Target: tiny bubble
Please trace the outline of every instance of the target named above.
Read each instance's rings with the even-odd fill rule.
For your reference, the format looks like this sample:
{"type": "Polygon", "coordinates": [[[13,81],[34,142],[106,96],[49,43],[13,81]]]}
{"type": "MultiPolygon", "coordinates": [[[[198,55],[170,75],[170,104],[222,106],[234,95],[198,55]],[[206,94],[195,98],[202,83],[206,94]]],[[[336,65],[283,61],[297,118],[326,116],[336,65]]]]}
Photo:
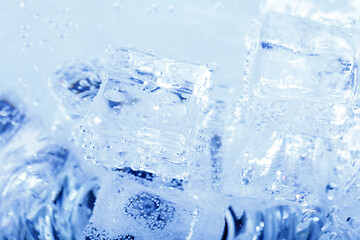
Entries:
{"type": "Polygon", "coordinates": [[[28,36],[28,34],[27,33],[24,33],[20,34],[20,37],[23,38],[27,38],[28,36]]]}
{"type": "Polygon", "coordinates": [[[66,36],[66,34],[64,33],[60,33],[58,36],[61,38],[65,38],[66,36]]]}
{"type": "Polygon", "coordinates": [[[23,44],[25,45],[23,46],[28,47],[30,47],[34,44],[31,42],[27,42],[23,44]]]}
{"type": "Polygon", "coordinates": [[[224,7],[222,2],[217,2],[214,6],[215,9],[223,9],[224,7]]]}
{"type": "Polygon", "coordinates": [[[174,12],[175,11],[175,7],[173,5],[169,5],[168,8],[168,9],[170,12],[174,12]]]}
{"type": "Polygon", "coordinates": [[[209,70],[209,71],[213,72],[217,70],[218,68],[216,62],[209,62],[207,65],[207,66],[209,70]]]}
{"type": "Polygon", "coordinates": [[[74,24],[70,21],[66,22],[64,24],[65,27],[70,27],[74,24]]]}
{"type": "Polygon", "coordinates": [[[123,6],[117,2],[116,1],[113,5],[115,9],[121,9],[123,6]]]}

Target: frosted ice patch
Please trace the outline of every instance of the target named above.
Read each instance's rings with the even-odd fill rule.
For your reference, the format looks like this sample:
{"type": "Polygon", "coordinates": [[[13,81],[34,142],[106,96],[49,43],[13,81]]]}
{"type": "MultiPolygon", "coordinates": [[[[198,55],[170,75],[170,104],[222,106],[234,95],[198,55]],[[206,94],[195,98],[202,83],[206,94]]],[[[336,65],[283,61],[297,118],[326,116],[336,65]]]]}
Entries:
{"type": "Polygon", "coordinates": [[[155,173],[170,178],[186,178],[198,160],[195,153],[202,150],[202,143],[199,136],[206,120],[205,111],[208,99],[207,92],[209,85],[210,71],[205,67],[190,63],[157,58],[147,53],[123,49],[113,51],[106,67],[107,76],[102,85],[83,126],[84,132],[84,140],[87,158],[101,165],[112,168],[130,167],[136,170],[140,169],[155,173]]]}

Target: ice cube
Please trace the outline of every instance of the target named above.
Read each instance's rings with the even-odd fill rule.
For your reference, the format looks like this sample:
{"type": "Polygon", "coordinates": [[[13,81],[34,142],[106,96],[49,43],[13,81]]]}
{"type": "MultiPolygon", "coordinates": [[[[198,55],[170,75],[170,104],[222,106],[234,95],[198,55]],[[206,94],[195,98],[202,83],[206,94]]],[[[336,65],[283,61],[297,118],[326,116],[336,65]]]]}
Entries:
{"type": "Polygon", "coordinates": [[[88,227],[84,230],[84,235],[90,239],[96,239],[96,236],[101,236],[101,239],[140,239],[197,239],[201,236],[207,239],[220,239],[223,229],[223,216],[215,210],[210,210],[197,205],[197,201],[189,196],[183,191],[177,188],[170,188],[163,185],[162,186],[147,182],[147,183],[136,181],[136,178],[126,173],[115,174],[115,172],[109,172],[107,176],[102,183],[96,202],[95,208],[88,227]],[[212,226],[208,231],[205,231],[206,227],[212,226]]]}
{"type": "Polygon", "coordinates": [[[182,179],[187,177],[199,159],[196,154],[201,151],[203,146],[200,140],[200,133],[205,123],[206,117],[204,113],[207,103],[207,92],[209,85],[210,71],[205,67],[190,63],[157,58],[147,53],[125,49],[120,49],[112,52],[106,68],[107,76],[102,85],[83,126],[87,158],[101,165],[111,168],[131,167],[135,170],[144,170],[161,175],[166,178],[173,178],[182,179]]]}
{"type": "MultiPolygon", "coordinates": [[[[12,151],[7,151],[7,154],[1,157],[2,173],[0,180],[0,238],[13,239],[20,239],[24,238],[38,239],[55,238],[66,239],[77,238],[81,236],[82,231],[87,224],[93,209],[96,191],[96,181],[93,180],[90,172],[84,173],[81,166],[73,156],[69,156],[69,151],[58,144],[52,144],[48,138],[36,138],[26,144],[36,147],[43,146],[40,150],[28,157],[27,154],[21,154],[25,150],[24,145],[17,145],[20,147],[12,151]],[[38,141],[43,143],[33,144],[38,141]]],[[[26,130],[27,126],[24,126],[22,130],[21,134],[26,130]]],[[[17,141],[22,138],[13,138],[17,141]]],[[[30,140],[28,135],[26,140],[30,140]]]]}
{"type": "Polygon", "coordinates": [[[331,179],[330,174],[339,158],[342,146],[341,137],[349,122],[354,105],[354,97],[356,93],[357,52],[355,42],[356,36],[352,34],[353,29],[316,22],[302,18],[275,13],[269,13],[264,20],[259,36],[259,43],[251,61],[251,70],[247,72],[248,88],[245,96],[241,98],[229,122],[223,141],[225,155],[223,169],[224,191],[236,195],[265,199],[271,198],[277,201],[296,202],[304,206],[326,200],[324,190],[331,179]]]}
{"type": "Polygon", "coordinates": [[[240,134],[234,140],[231,151],[226,155],[226,159],[231,159],[231,161],[224,161],[224,172],[223,176],[224,184],[224,191],[235,195],[247,197],[260,197],[263,199],[273,199],[277,201],[287,202],[291,203],[295,202],[305,205],[316,203],[324,198],[324,190],[330,178],[329,173],[334,166],[334,162],[337,160],[338,142],[334,140],[319,138],[310,135],[285,133],[281,132],[265,131],[258,132],[249,130],[246,132],[246,126],[236,133],[240,134]],[[315,186],[313,182],[317,183],[315,186]]]}
{"type": "Polygon", "coordinates": [[[77,118],[85,114],[89,106],[99,89],[102,81],[101,76],[103,69],[103,64],[101,59],[95,59],[91,61],[78,61],[70,62],[64,65],[58,70],[57,70],[49,82],[55,94],[60,100],[64,111],[73,117],[77,118]]]}
{"type": "Polygon", "coordinates": [[[254,56],[253,65],[250,73],[248,94],[250,101],[254,101],[253,108],[256,113],[263,114],[269,120],[280,122],[284,128],[290,127],[303,133],[325,137],[339,137],[345,123],[351,114],[349,110],[353,107],[356,94],[357,56],[356,35],[353,28],[338,26],[333,26],[298,17],[275,13],[269,13],[265,19],[260,34],[258,48],[254,56]],[[292,126],[288,125],[289,120],[293,122],[292,126]]]}

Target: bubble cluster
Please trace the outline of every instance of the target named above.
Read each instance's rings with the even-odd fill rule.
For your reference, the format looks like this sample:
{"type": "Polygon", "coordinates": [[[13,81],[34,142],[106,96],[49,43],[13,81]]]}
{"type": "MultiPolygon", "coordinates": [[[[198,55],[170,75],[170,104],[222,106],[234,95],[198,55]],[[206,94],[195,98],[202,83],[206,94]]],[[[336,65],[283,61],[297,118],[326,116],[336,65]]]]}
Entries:
{"type": "Polygon", "coordinates": [[[142,219],[146,220],[147,226],[152,230],[157,229],[161,229],[165,228],[166,224],[174,219],[175,208],[171,206],[171,203],[166,201],[155,195],[148,193],[144,192],[134,196],[130,198],[128,203],[125,208],[125,212],[131,216],[136,219],[142,219]]]}

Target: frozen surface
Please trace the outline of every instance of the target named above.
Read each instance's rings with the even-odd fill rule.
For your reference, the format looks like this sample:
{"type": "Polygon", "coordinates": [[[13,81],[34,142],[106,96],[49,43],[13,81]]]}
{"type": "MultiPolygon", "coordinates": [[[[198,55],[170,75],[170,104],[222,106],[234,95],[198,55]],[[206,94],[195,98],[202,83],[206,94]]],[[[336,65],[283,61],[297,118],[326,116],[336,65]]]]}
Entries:
{"type": "Polygon", "coordinates": [[[202,147],[205,143],[200,141],[201,135],[201,130],[205,127],[206,119],[205,111],[208,104],[208,90],[210,83],[210,72],[206,67],[190,63],[157,58],[151,54],[125,49],[119,49],[112,52],[106,68],[107,75],[91,108],[87,115],[83,129],[85,145],[87,154],[86,158],[98,164],[111,168],[131,167],[135,169],[147,170],[162,176],[181,179],[187,177],[200,159],[198,155],[202,152],[202,147]]]}

